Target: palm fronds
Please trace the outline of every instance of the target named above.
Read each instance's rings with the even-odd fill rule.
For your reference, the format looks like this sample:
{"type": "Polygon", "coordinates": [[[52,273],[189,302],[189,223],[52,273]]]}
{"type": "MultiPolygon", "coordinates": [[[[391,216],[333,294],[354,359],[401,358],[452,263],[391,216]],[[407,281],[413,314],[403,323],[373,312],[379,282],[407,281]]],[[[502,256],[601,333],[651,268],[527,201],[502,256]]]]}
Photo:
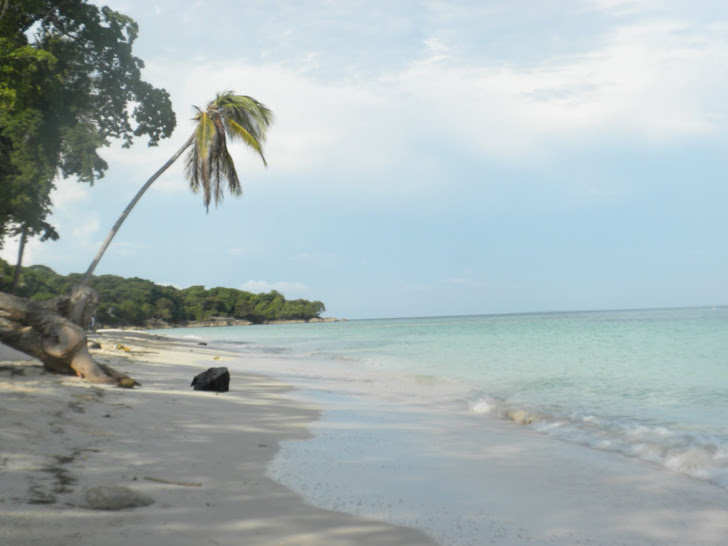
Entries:
{"type": "Polygon", "coordinates": [[[186,174],[193,192],[203,191],[203,202],[207,209],[212,201],[217,205],[223,200],[225,180],[228,184],[228,191],[234,195],[242,195],[242,189],[232,157],[228,151],[227,140],[240,140],[259,154],[263,162],[267,166],[263,150],[267,129],[273,120],[273,113],[261,103],[248,96],[235,95],[231,90],[216,94],[216,98],[208,104],[204,111],[196,107],[197,113],[193,119],[197,122],[194,139],[186,158],[186,174]]]}

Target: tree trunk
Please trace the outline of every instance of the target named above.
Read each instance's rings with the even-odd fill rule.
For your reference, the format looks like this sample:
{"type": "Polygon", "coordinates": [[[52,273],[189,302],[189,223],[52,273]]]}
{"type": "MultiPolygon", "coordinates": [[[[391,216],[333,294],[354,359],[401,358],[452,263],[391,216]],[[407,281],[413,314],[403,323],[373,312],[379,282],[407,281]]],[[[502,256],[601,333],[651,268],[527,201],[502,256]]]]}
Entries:
{"type": "Polygon", "coordinates": [[[22,229],[19,245],[17,261],[13,275],[10,293],[13,294],[16,292],[19,281],[21,268],[24,252],[25,245],[27,240],[27,233],[26,229],[22,229]]]}
{"type": "Polygon", "coordinates": [[[123,223],[138,201],[157,178],[167,170],[193,142],[195,135],[194,132],[183,145],[159,170],[154,173],[140,189],[121,214],[111,229],[85,274],[79,284],[83,286],[87,285],[95,269],[103,255],[123,223]]]}
{"type": "MultiPolygon", "coordinates": [[[[70,295],[62,296],[46,302],[36,302],[0,292],[0,342],[39,359],[47,370],[55,373],[74,374],[92,382],[111,384],[130,388],[139,384],[132,379],[103,364],[95,363],[88,351],[85,331],[98,303],[98,294],[87,285],[97,265],[111,241],[134,206],[155,180],[171,166],[194,140],[194,133],[185,143],[140,189],[117,220],[79,284],[73,288],[70,295]]],[[[25,240],[21,239],[20,257],[25,240]]],[[[20,271],[17,265],[16,274],[20,271]]]]}
{"type": "Polygon", "coordinates": [[[88,351],[84,327],[88,322],[98,301],[98,294],[88,287],[75,287],[70,296],[63,296],[44,302],[37,302],[0,292],[0,341],[27,354],[39,359],[47,370],[54,373],[73,374],[92,382],[118,385],[124,387],[132,387],[136,384],[134,380],[102,364],[95,363],[88,351]]]}

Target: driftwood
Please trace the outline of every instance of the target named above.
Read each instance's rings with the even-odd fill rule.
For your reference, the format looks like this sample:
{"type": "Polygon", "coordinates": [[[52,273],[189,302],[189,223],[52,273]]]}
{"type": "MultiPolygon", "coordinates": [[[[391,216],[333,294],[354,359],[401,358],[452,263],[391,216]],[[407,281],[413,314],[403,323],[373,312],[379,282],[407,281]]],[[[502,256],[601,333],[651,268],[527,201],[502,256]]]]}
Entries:
{"type": "Polygon", "coordinates": [[[98,294],[88,287],[75,287],[71,294],[43,302],[37,302],[0,292],[0,341],[41,361],[48,372],[76,375],[94,383],[112,384],[125,387],[132,387],[136,384],[133,379],[107,366],[95,362],[88,351],[85,330],[98,302],[98,294]]]}
{"type": "Polygon", "coordinates": [[[144,476],[144,479],[150,481],[165,484],[177,485],[187,487],[201,487],[203,484],[199,482],[186,482],[170,480],[151,476],[144,476]]]}

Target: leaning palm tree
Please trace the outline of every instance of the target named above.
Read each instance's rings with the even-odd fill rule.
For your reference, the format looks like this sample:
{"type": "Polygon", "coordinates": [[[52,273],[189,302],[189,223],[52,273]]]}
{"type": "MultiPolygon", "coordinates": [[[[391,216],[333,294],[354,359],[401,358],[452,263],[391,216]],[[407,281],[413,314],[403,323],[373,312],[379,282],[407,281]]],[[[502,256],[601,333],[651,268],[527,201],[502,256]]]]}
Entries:
{"type": "Polygon", "coordinates": [[[79,284],[84,287],[88,282],[102,256],[128,215],[148,188],[187,150],[186,175],[193,193],[203,192],[203,204],[208,209],[213,199],[216,205],[223,200],[225,181],[230,193],[237,196],[243,193],[233,160],[228,150],[227,141],[239,140],[259,154],[263,162],[267,166],[263,151],[267,129],[273,120],[273,114],[266,106],[249,96],[235,95],[231,90],[216,94],[216,98],[210,102],[204,110],[194,106],[197,112],[193,119],[197,122],[194,132],[177,152],[156,172],[145,183],[126,207],[110,231],[79,284]]]}
{"type": "Polygon", "coordinates": [[[265,163],[262,146],[266,138],[266,131],[273,118],[271,111],[251,97],[225,92],[217,95],[204,110],[198,109],[194,119],[198,123],[193,133],[181,148],[148,180],[131,201],[114,225],[80,283],[72,289],[71,293],[45,302],[34,302],[0,292],[0,340],[41,360],[47,369],[60,373],[73,373],[92,382],[116,384],[125,387],[132,387],[137,384],[133,379],[93,360],[87,348],[85,329],[98,302],[98,296],[87,284],[96,266],[125,219],[146,190],[163,173],[187,150],[186,174],[193,191],[202,191],[204,204],[208,210],[211,202],[219,203],[223,196],[225,181],[231,194],[241,194],[240,182],[232,159],[227,148],[227,139],[239,139],[259,154],[265,163]]]}

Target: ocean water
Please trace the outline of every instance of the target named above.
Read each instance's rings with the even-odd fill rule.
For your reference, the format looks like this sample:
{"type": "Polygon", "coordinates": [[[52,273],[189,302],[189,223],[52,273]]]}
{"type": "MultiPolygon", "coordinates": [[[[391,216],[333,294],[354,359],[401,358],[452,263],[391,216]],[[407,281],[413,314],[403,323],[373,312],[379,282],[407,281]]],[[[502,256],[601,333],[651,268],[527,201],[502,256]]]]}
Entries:
{"type": "MultiPolygon", "coordinates": [[[[324,408],[322,420],[333,423],[341,418],[342,397],[375,399],[391,413],[395,405],[424,406],[441,414],[450,412],[468,420],[496,419],[594,449],[641,459],[728,489],[728,307],[679,309],[557,313],[342,321],[329,323],[166,330],[159,333],[195,337],[236,349],[245,358],[256,357],[259,369],[282,378],[303,390],[306,398],[324,408]]],[[[360,411],[372,413],[378,407],[370,404],[360,411]]],[[[228,364],[234,374],[236,363],[228,364]]]]}

